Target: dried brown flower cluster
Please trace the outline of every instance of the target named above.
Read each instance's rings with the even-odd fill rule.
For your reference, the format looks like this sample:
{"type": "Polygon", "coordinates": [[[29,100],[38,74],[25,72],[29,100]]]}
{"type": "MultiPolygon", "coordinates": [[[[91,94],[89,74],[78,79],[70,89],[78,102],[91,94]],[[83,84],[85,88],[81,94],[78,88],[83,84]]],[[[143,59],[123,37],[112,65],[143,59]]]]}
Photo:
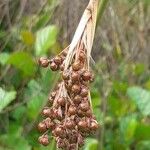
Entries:
{"type": "Polygon", "coordinates": [[[98,124],[92,112],[90,96],[89,83],[93,81],[93,76],[92,72],[88,69],[87,58],[87,52],[83,45],[81,49],[81,47],[75,50],[75,52],[71,62],[68,68],[64,70],[68,48],[63,51],[57,56],[50,60],[43,57],[39,59],[39,63],[42,67],[46,67],[50,66],[52,71],[61,70],[62,80],[55,89],[50,95],[48,99],[48,105],[43,109],[42,114],[46,119],[39,123],[38,127],[39,131],[45,133],[39,137],[39,142],[46,146],[49,144],[48,130],[52,131],[52,136],[56,139],[57,143],[57,147],[67,150],[75,150],[84,145],[84,138],[93,133],[97,130],[98,124]]]}
{"type": "Polygon", "coordinates": [[[60,70],[62,78],[61,81],[50,95],[48,99],[48,105],[43,109],[42,113],[45,118],[42,122],[39,123],[38,127],[39,131],[43,133],[43,135],[39,137],[39,142],[43,145],[47,146],[49,143],[49,139],[48,132],[51,131],[52,135],[55,139],[57,143],[57,148],[68,150],[77,150],[84,145],[84,139],[89,135],[95,132],[98,128],[98,124],[92,111],[90,92],[89,85],[93,80],[93,75],[90,69],[90,59],[91,51],[93,43],[94,36],[96,23],[98,0],[90,0],[88,5],[84,12],[75,34],[71,43],[68,47],[55,57],[50,60],[43,57],[39,59],[39,63],[42,67],[46,68],[46,67],[50,66],[51,70],[54,71],[60,70]]]}

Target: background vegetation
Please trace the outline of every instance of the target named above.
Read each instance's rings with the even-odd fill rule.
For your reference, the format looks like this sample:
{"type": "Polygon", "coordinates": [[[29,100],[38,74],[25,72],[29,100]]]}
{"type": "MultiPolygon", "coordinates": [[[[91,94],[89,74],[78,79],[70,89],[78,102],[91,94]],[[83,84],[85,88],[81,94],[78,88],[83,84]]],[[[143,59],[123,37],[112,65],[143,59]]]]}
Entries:
{"type": "MultiPolygon", "coordinates": [[[[45,55],[51,57],[56,54],[69,43],[88,0],[37,0],[4,0],[0,2],[0,150],[55,150],[55,143],[52,138],[50,146],[46,148],[39,145],[37,141],[39,134],[36,128],[37,123],[40,118],[40,112],[47,100],[48,94],[55,85],[59,77],[50,71],[38,67],[37,62],[37,58],[45,55]]],[[[93,50],[93,59],[91,65],[95,73],[95,80],[91,87],[93,108],[98,121],[102,126],[95,136],[88,138],[85,145],[84,150],[150,150],[150,58],[150,0],[105,0],[105,4],[100,9],[99,13],[95,40],[93,50]],[[105,13],[102,15],[103,9],[105,13]]]]}

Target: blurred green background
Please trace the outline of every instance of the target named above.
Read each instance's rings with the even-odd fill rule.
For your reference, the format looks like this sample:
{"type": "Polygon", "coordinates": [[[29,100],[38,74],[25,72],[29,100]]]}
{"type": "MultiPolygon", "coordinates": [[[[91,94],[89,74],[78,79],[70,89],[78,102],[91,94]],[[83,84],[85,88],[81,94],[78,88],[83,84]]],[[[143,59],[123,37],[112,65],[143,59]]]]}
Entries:
{"type": "MultiPolygon", "coordinates": [[[[51,144],[46,148],[38,144],[37,139],[39,134],[36,128],[37,124],[40,119],[40,113],[47,100],[48,94],[55,85],[58,79],[57,75],[48,69],[42,69],[37,64],[37,59],[41,56],[53,57],[55,55],[69,44],[82,14],[88,2],[88,0],[5,0],[1,0],[0,3],[0,150],[56,150],[55,143],[51,138],[51,144]]],[[[95,136],[87,138],[84,150],[150,150],[150,0],[102,0],[100,4],[95,39],[92,53],[93,61],[91,61],[91,66],[95,73],[95,80],[91,86],[92,100],[94,112],[101,126],[95,136]]]]}

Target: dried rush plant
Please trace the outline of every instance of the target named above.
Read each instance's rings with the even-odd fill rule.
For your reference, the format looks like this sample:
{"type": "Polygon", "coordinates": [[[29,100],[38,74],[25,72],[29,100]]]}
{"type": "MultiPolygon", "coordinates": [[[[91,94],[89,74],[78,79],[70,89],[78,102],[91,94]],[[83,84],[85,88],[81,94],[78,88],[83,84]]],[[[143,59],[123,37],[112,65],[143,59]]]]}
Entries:
{"type": "Polygon", "coordinates": [[[90,0],[89,4],[85,10],[77,29],[73,39],[70,45],[59,54],[50,60],[43,57],[39,59],[39,63],[42,67],[46,68],[46,67],[50,66],[51,70],[54,71],[60,70],[62,76],[62,80],[58,84],[54,90],[49,96],[47,106],[43,109],[42,114],[46,119],[39,123],[38,127],[39,131],[43,133],[43,135],[39,137],[39,142],[46,147],[49,143],[49,139],[48,132],[51,131],[52,135],[55,139],[57,143],[57,148],[68,150],[76,150],[80,147],[84,145],[84,138],[93,133],[97,130],[99,126],[92,111],[90,91],[89,86],[90,82],[92,82],[94,78],[93,74],[90,68],[90,63],[91,51],[93,43],[96,21],[97,14],[98,0],[90,0]]]}

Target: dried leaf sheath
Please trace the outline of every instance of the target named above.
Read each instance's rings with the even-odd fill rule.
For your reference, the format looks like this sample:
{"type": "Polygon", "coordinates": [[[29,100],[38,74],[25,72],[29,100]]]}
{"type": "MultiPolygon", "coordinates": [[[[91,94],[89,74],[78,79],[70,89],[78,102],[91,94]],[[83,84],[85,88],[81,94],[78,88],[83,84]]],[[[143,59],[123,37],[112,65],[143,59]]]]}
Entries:
{"type": "Polygon", "coordinates": [[[50,64],[50,68],[54,71],[60,70],[62,76],[62,80],[58,84],[54,90],[50,95],[48,99],[48,105],[43,109],[42,114],[46,119],[39,123],[38,128],[43,134],[43,135],[39,137],[39,142],[46,146],[49,144],[49,139],[48,132],[52,130],[52,134],[55,139],[57,143],[57,148],[68,150],[76,150],[80,147],[84,145],[84,139],[89,135],[94,133],[98,129],[98,124],[92,111],[90,91],[90,82],[92,82],[94,78],[89,64],[92,46],[94,37],[96,21],[97,7],[97,1],[91,0],[82,17],[73,39],[70,45],[59,54],[52,59],[43,58],[39,59],[39,64],[44,67],[48,67],[50,64]]]}
{"type": "Polygon", "coordinates": [[[78,26],[72,41],[69,48],[68,54],[66,58],[65,67],[65,69],[67,69],[71,60],[72,59],[74,54],[75,54],[74,51],[79,43],[83,42],[88,52],[88,57],[90,57],[92,47],[94,38],[96,23],[97,14],[98,0],[90,0],[90,1],[87,7],[84,12],[80,22],[78,26]]]}

